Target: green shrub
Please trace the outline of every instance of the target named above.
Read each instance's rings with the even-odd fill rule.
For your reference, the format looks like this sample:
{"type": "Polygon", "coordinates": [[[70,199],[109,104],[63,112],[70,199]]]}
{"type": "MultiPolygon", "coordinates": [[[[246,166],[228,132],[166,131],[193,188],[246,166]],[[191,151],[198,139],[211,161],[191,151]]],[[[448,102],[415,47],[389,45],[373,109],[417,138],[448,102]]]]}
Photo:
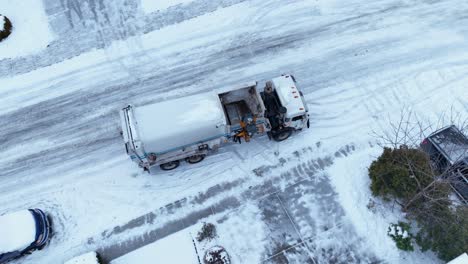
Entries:
{"type": "Polygon", "coordinates": [[[397,149],[384,148],[383,154],[377,160],[373,161],[369,169],[369,175],[371,179],[371,190],[374,195],[383,197],[384,199],[395,198],[401,199],[405,202],[410,200],[418,191],[418,180],[422,186],[425,186],[433,180],[429,160],[425,153],[417,149],[410,149],[403,146],[397,149]]]}
{"type": "Polygon", "coordinates": [[[388,229],[387,235],[389,235],[395,242],[397,247],[402,250],[407,251],[413,251],[414,249],[412,242],[412,236],[410,232],[410,226],[408,223],[400,222],[397,224],[391,224],[389,228],[388,229]]]}
{"type": "Polygon", "coordinates": [[[448,207],[433,212],[434,216],[430,217],[420,218],[418,222],[421,228],[416,237],[416,241],[421,247],[423,251],[430,249],[436,252],[441,259],[445,261],[449,261],[463,253],[468,251],[468,208],[465,206],[459,206],[456,210],[452,210],[448,207]]]}
{"type": "MultiPolygon", "coordinates": [[[[371,179],[371,189],[373,194],[387,199],[395,199],[407,213],[407,218],[417,222],[419,230],[415,238],[417,244],[424,250],[434,250],[442,260],[448,261],[468,251],[468,210],[467,206],[454,207],[449,197],[451,191],[449,183],[431,172],[428,156],[418,149],[411,149],[403,146],[395,149],[385,148],[382,154],[377,160],[373,161],[369,169],[369,175],[371,179]]],[[[393,224],[389,228],[388,235],[392,237],[401,250],[412,250],[411,237],[408,224],[400,223],[397,225],[393,224]],[[408,232],[407,236],[394,231],[397,226],[408,232]]]]}

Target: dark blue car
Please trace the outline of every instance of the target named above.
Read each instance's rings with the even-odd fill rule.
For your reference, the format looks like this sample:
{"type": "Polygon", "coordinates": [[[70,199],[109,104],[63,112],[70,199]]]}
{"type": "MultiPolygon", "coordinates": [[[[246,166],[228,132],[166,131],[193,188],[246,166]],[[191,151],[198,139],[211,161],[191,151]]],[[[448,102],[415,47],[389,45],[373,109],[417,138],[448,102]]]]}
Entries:
{"type": "Polygon", "coordinates": [[[2,264],[14,259],[30,253],[35,250],[41,249],[46,245],[49,240],[51,232],[51,226],[47,216],[41,209],[29,209],[7,214],[0,216],[0,264],[2,264]]]}

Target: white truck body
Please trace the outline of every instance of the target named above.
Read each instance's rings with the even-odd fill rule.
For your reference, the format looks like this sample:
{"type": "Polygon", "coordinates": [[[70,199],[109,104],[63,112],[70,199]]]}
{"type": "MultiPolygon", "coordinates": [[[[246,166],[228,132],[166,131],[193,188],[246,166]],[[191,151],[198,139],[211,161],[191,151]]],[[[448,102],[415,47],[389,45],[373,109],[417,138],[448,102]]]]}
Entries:
{"type": "Polygon", "coordinates": [[[195,142],[203,142],[226,135],[226,122],[222,106],[216,94],[212,93],[206,93],[181,98],[140,107],[134,109],[135,120],[139,123],[137,123],[140,140],[145,143],[145,148],[150,149],[158,155],[163,154],[182,147],[191,145],[195,142]]]}
{"type": "Polygon", "coordinates": [[[302,95],[296,87],[294,78],[288,74],[271,80],[274,86],[277,102],[287,109],[286,113],[275,115],[276,120],[280,120],[281,127],[276,126],[273,132],[270,123],[271,117],[264,116],[270,106],[264,104],[263,94],[258,91],[256,81],[241,86],[164,101],[139,107],[129,105],[120,112],[122,127],[122,134],[128,155],[142,167],[148,169],[159,164],[164,169],[171,169],[178,166],[180,160],[186,159],[190,163],[196,163],[211,151],[215,151],[223,144],[231,140],[241,143],[241,135],[247,141],[252,137],[266,133],[275,135],[280,131],[291,131],[301,129],[308,125],[308,114],[302,95]],[[170,163],[170,167],[163,167],[170,163]]]}

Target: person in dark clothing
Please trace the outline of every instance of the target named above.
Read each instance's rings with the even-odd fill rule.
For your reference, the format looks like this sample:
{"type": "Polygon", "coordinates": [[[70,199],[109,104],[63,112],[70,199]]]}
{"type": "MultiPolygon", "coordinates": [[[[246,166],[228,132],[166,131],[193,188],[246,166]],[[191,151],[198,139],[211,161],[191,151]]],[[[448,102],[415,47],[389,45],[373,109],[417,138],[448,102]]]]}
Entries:
{"type": "Polygon", "coordinates": [[[267,81],[265,86],[263,95],[263,99],[266,109],[265,115],[269,120],[273,130],[277,129],[280,125],[279,118],[279,106],[277,100],[277,99],[274,94],[272,85],[271,81],[267,81]]]}

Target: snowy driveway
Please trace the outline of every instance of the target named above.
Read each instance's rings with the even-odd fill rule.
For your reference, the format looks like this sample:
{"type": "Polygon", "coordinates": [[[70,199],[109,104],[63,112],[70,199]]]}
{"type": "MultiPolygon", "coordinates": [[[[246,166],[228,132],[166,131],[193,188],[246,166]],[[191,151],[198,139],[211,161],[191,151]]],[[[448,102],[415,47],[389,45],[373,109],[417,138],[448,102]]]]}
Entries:
{"type": "MultiPolygon", "coordinates": [[[[87,250],[101,248],[112,258],[125,252],[127,248],[111,250],[121,243],[135,240],[158,228],[154,224],[143,222],[118,235],[109,231],[157,210],[163,206],[185,198],[188,203],[214,186],[239,182],[232,192],[222,192],[201,204],[182,206],[183,214],[176,214],[158,223],[162,224],[204,209],[225,199],[229,200],[225,213],[242,208],[246,202],[255,204],[267,227],[278,231],[270,236],[262,259],[288,258],[297,253],[296,257],[333,262],[382,260],[404,264],[406,256],[393,249],[382,255],[382,247],[366,243],[359,248],[370,248],[366,253],[353,248],[364,240],[375,241],[354,219],[342,197],[361,197],[356,206],[365,208],[368,189],[359,190],[363,197],[347,193],[348,189],[326,174],[317,175],[318,183],[310,179],[311,174],[292,169],[306,162],[331,157],[335,159],[334,153],[346,145],[355,145],[362,153],[375,152],[371,130],[386,129],[388,117],[395,118],[403,108],[410,107],[422,119],[436,120],[450,109],[466,116],[468,109],[466,84],[468,80],[468,4],[462,0],[432,1],[348,1],[344,4],[333,1],[298,0],[238,1],[230,0],[218,1],[198,0],[155,13],[145,14],[139,8],[139,1],[127,0],[43,1],[52,28],[57,37],[46,49],[28,57],[0,60],[0,205],[0,213],[28,207],[41,207],[52,214],[56,234],[47,248],[24,259],[20,263],[59,263],[87,250]],[[253,80],[264,81],[285,72],[294,74],[307,99],[311,113],[311,128],[280,144],[261,139],[248,145],[231,146],[194,167],[182,166],[174,173],[143,174],[126,158],[119,134],[118,109],[128,103],[139,105],[253,80]],[[308,147],[313,149],[304,159],[282,163],[308,147]],[[268,190],[268,182],[287,171],[290,175],[268,190]],[[290,256],[286,254],[289,245],[298,245],[290,256]],[[342,248],[335,242],[342,237],[346,242],[342,248]],[[249,188],[263,194],[248,196],[249,188]],[[269,167],[261,178],[256,174],[269,167]]],[[[368,176],[363,174],[343,178],[350,187],[368,176]]],[[[141,245],[157,238],[156,234],[142,239],[141,245]]]]}
{"type": "Polygon", "coordinates": [[[234,232],[227,238],[220,238],[221,245],[235,241],[240,245],[248,243],[255,237],[265,244],[252,245],[249,254],[235,246],[232,251],[238,263],[249,263],[248,259],[257,254],[264,263],[320,263],[329,262],[350,263],[371,262],[378,259],[367,251],[366,246],[356,234],[336,199],[336,193],[323,170],[332,165],[334,159],[347,156],[354,150],[354,146],[343,146],[332,155],[317,159],[308,160],[312,152],[321,153],[320,147],[302,149],[275,166],[259,168],[254,179],[243,178],[234,182],[215,185],[205,192],[193,197],[175,202],[123,225],[115,227],[92,239],[89,244],[115,237],[122,242],[98,250],[105,260],[110,261],[136,249],[203,221],[215,221],[217,225],[222,223],[232,215],[244,210],[247,205],[256,207],[265,228],[264,232],[254,231],[245,236],[241,229],[247,230],[259,218],[245,219],[237,225],[238,232],[234,232]],[[249,185],[253,181],[261,181],[263,184],[249,185]],[[132,233],[135,235],[129,239],[127,233],[132,233]],[[336,239],[342,243],[333,243],[336,239]]]}

